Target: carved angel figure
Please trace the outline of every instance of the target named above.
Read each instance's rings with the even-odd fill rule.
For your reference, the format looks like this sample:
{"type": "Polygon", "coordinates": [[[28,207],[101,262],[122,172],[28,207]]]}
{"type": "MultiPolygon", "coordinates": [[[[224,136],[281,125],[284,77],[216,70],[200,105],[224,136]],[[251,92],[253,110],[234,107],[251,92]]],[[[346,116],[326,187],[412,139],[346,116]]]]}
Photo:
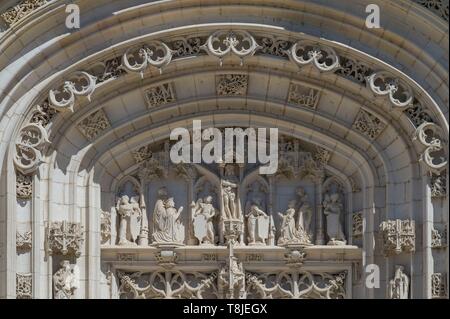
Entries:
{"type": "Polygon", "coordinates": [[[341,216],[343,212],[343,205],[341,201],[340,197],[338,193],[330,194],[326,194],[323,204],[324,210],[324,214],[326,217],[327,232],[329,239],[328,245],[345,245],[346,241],[341,220],[341,216]]]}
{"type": "Polygon", "coordinates": [[[54,299],[72,299],[75,291],[78,287],[79,276],[78,274],[77,267],[71,268],[70,262],[67,260],[61,261],[61,267],[53,276],[53,281],[54,299]]]}
{"type": "Polygon", "coordinates": [[[395,272],[394,279],[391,279],[389,283],[389,291],[388,291],[390,300],[391,299],[408,299],[409,291],[409,279],[407,275],[403,272],[404,268],[403,266],[396,266],[396,270],[395,272]]]}
{"type": "Polygon", "coordinates": [[[119,245],[136,245],[136,241],[139,235],[140,231],[141,221],[142,215],[141,210],[139,204],[133,196],[130,201],[130,199],[127,195],[123,195],[119,200],[117,207],[118,215],[120,216],[119,233],[119,245]]]}
{"type": "Polygon", "coordinates": [[[295,207],[297,202],[295,200],[291,200],[288,204],[288,208],[284,214],[284,215],[279,212],[278,214],[282,219],[281,229],[280,232],[280,236],[278,240],[278,245],[295,244],[300,242],[300,235],[296,227],[295,216],[296,211],[295,207]]]}
{"type": "Polygon", "coordinates": [[[214,244],[215,240],[215,233],[214,229],[213,220],[217,213],[217,209],[213,205],[213,200],[212,196],[208,196],[203,200],[199,199],[196,204],[192,203],[193,211],[193,224],[194,236],[199,240],[200,244],[214,244]]]}
{"type": "Polygon", "coordinates": [[[247,219],[247,235],[249,245],[261,244],[265,245],[269,235],[270,220],[268,215],[260,208],[261,206],[260,202],[261,202],[258,198],[254,198],[249,206],[248,214],[246,215],[247,219]]]}
{"type": "Polygon", "coordinates": [[[177,211],[175,207],[175,203],[173,198],[164,199],[168,192],[164,189],[160,189],[159,193],[159,198],[155,205],[154,216],[154,231],[152,235],[154,243],[170,243],[183,244],[185,232],[184,227],[179,218],[184,207],[180,207],[177,211]]]}

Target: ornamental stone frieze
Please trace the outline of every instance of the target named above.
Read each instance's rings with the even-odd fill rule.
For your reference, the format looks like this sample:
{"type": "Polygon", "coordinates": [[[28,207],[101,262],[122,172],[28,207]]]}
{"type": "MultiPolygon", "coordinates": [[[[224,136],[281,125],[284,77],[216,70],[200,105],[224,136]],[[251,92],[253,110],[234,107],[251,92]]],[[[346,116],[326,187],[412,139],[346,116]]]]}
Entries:
{"type": "Polygon", "coordinates": [[[81,255],[83,246],[84,238],[83,226],[79,223],[67,222],[66,220],[61,222],[48,222],[46,229],[46,250],[49,255],[72,255],[78,257],[81,255]]]}
{"type": "Polygon", "coordinates": [[[32,274],[30,273],[24,274],[26,273],[17,273],[16,276],[16,299],[32,299],[32,274]]]}
{"type": "Polygon", "coordinates": [[[385,255],[388,256],[403,253],[410,253],[415,251],[415,241],[416,237],[415,232],[415,220],[403,220],[397,219],[395,220],[389,220],[385,221],[380,224],[380,232],[383,245],[383,250],[385,255]]]}
{"type": "Polygon", "coordinates": [[[25,0],[14,6],[10,8],[6,11],[0,15],[7,24],[10,27],[14,25],[32,13],[36,10],[44,6],[48,3],[55,1],[56,0],[25,0]]]}

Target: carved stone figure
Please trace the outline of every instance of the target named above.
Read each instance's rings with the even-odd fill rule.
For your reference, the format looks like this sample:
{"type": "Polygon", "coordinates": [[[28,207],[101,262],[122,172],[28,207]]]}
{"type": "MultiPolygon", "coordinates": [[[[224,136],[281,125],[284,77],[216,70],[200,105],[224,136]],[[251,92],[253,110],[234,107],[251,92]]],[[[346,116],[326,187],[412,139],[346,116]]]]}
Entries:
{"type": "Polygon", "coordinates": [[[130,201],[130,199],[127,195],[123,195],[120,199],[117,207],[118,215],[120,216],[119,235],[119,245],[136,245],[136,241],[139,235],[140,231],[140,227],[142,215],[139,204],[133,196],[130,201]]]}
{"type": "Polygon", "coordinates": [[[198,239],[200,244],[203,245],[203,244],[210,245],[215,243],[215,234],[213,220],[217,213],[217,209],[212,204],[213,200],[212,196],[208,196],[203,200],[199,199],[196,204],[192,203],[193,209],[193,222],[194,236],[198,239]]]}
{"type": "Polygon", "coordinates": [[[223,199],[224,214],[223,218],[224,220],[235,219],[235,220],[240,219],[240,216],[237,205],[237,196],[236,194],[238,186],[238,181],[234,171],[234,166],[228,164],[225,168],[225,177],[222,181],[223,193],[222,195],[223,199]]]}
{"type": "Polygon", "coordinates": [[[175,203],[173,198],[164,199],[167,195],[167,190],[163,188],[158,191],[159,197],[155,205],[154,216],[154,231],[152,235],[154,243],[162,243],[183,244],[184,238],[184,227],[179,218],[184,207],[180,207],[177,211],[175,207],[175,203]]]}
{"type": "Polygon", "coordinates": [[[295,217],[296,210],[295,208],[297,203],[295,200],[291,200],[288,204],[288,208],[284,214],[278,213],[282,220],[280,231],[280,236],[278,240],[278,245],[282,246],[292,244],[299,244],[301,243],[300,239],[300,235],[296,226],[295,217]]]}
{"type": "Polygon", "coordinates": [[[396,270],[395,273],[394,278],[390,280],[389,285],[389,291],[388,291],[390,300],[391,299],[408,299],[409,293],[409,279],[407,275],[403,272],[405,267],[401,266],[396,266],[396,270]]]}
{"type": "Polygon", "coordinates": [[[324,208],[324,213],[326,217],[327,232],[329,239],[328,245],[345,245],[346,241],[341,220],[341,218],[343,211],[343,205],[341,201],[340,197],[338,193],[334,193],[330,194],[326,194],[323,204],[324,208]]]}
{"type": "Polygon", "coordinates": [[[309,203],[308,195],[302,187],[297,190],[297,194],[299,201],[298,216],[297,227],[305,243],[311,243],[311,229],[312,213],[312,209],[309,203]]]}
{"type": "Polygon", "coordinates": [[[78,269],[76,266],[72,268],[68,260],[61,261],[61,268],[53,275],[53,279],[54,299],[73,299],[75,290],[78,288],[78,284],[79,278],[78,269]]]}
{"type": "Polygon", "coordinates": [[[254,198],[249,206],[250,206],[249,210],[246,216],[247,218],[247,237],[249,245],[266,245],[266,241],[269,238],[270,218],[261,208],[261,202],[258,198],[254,198]]]}

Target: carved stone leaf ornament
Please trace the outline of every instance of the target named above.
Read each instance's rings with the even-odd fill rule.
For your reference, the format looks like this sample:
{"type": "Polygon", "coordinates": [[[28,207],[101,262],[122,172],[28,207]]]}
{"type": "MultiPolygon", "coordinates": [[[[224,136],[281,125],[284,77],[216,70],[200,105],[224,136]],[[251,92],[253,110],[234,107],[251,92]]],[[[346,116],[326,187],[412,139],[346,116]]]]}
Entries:
{"type": "Polygon", "coordinates": [[[371,75],[366,78],[368,87],[372,90],[372,92],[379,96],[387,96],[389,100],[394,107],[404,108],[412,105],[414,98],[412,90],[408,85],[399,79],[394,77],[386,72],[378,72],[371,75]]]}
{"type": "Polygon", "coordinates": [[[287,52],[290,60],[296,64],[301,67],[312,64],[320,71],[325,72],[335,71],[340,66],[339,61],[339,57],[336,52],[332,48],[324,46],[320,44],[305,40],[295,43],[287,52]]]}
{"type": "Polygon", "coordinates": [[[1,16],[6,23],[10,26],[12,26],[32,13],[36,10],[50,2],[55,0],[24,0],[18,4],[13,7],[9,8],[6,12],[2,13],[1,16]]]}
{"type": "Polygon", "coordinates": [[[30,273],[25,274],[23,273],[17,273],[16,276],[16,299],[32,299],[32,274],[30,273]]]}

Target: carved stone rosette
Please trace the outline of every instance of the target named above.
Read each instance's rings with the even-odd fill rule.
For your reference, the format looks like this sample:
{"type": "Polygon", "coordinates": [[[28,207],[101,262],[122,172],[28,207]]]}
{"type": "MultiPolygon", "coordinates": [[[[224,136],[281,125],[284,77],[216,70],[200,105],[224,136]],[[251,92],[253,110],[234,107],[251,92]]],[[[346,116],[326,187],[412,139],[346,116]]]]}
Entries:
{"type": "Polygon", "coordinates": [[[80,223],[75,223],[64,221],[60,222],[50,222],[47,226],[46,233],[46,250],[49,255],[73,255],[78,258],[81,255],[84,238],[83,237],[83,228],[80,223]]]}
{"type": "Polygon", "coordinates": [[[415,224],[414,220],[403,220],[397,219],[395,220],[388,220],[381,223],[380,227],[380,231],[382,238],[384,254],[387,256],[394,254],[399,254],[403,252],[415,252],[415,224]]]}

